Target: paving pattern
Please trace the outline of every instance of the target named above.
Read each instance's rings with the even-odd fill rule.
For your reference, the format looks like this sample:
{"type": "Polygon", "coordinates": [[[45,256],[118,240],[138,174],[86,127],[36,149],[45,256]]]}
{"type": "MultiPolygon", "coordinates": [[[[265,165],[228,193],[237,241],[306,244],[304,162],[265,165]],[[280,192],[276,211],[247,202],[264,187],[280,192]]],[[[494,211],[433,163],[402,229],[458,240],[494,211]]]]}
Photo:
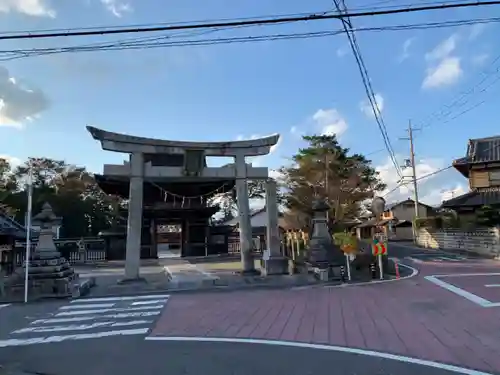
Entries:
{"type": "Polygon", "coordinates": [[[500,345],[500,309],[485,309],[426,280],[422,277],[392,283],[342,288],[326,288],[295,291],[258,291],[243,293],[236,293],[193,295],[174,295],[152,331],[152,337],[240,338],[303,342],[373,350],[463,366],[488,371],[498,371],[500,367],[498,352],[500,345]]]}
{"type": "Polygon", "coordinates": [[[59,307],[55,312],[51,312],[32,320],[26,325],[10,332],[7,338],[0,340],[0,347],[19,346],[75,340],[94,339],[113,336],[146,335],[165,306],[170,295],[138,295],[117,297],[80,299],[71,301],[59,307]]]}

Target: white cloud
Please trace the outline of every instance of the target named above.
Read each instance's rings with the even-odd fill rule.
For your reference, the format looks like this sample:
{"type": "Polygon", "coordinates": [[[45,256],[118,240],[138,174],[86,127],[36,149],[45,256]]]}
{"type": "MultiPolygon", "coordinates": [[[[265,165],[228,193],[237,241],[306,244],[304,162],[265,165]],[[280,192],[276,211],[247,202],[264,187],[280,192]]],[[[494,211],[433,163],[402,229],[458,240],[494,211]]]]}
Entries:
{"type": "Polygon", "coordinates": [[[7,13],[12,12],[16,12],[24,14],[31,16],[46,17],[53,17],[57,16],[55,10],[51,8],[46,0],[0,0],[0,12],[7,13]]]}
{"type": "Polygon", "coordinates": [[[410,55],[409,50],[411,46],[415,40],[415,37],[411,37],[411,38],[406,39],[404,43],[403,44],[403,50],[401,55],[399,58],[399,62],[402,62],[408,58],[409,58],[410,55]]]}
{"type": "Polygon", "coordinates": [[[0,159],[3,159],[8,161],[11,167],[16,167],[22,164],[22,163],[21,159],[18,158],[13,156],[2,154],[0,154],[0,159]]]}
{"type": "Polygon", "coordinates": [[[436,188],[431,190],[420,199],[427,204],[436,206],[441,205],[443,201],[451,199],[459,196],[467,192],[466,188],[462,184],[458,184],[454,187],[450,188],[436,188]]]}
{"type": "Polygon", "coordinates": [[[463,74],[463,71],[461,67],[460,60],[458,57],[446,57],[438,64],[436,66],[430,67],[427,70],[426,76],[422,84],[422,88],[427,89],[450,85],[456,83],[460,79],[463,74]]]}
{"type": "MultiPolygon", "coordinates": [[[[368,99],[362,101],[359,106],[361,111],[368,117],[370,118],[374,118],[374,115],[373,110],[368,99]]],[[[375,97],[375,101],[377,105],[380,112],[380,114],[383,110],[384,106],[384,99],[381,94],[375,94],[374,97],[375,97]]]]}
{"type": "Polygon", "coordinates": [[[456,48],[457,46],[458,35],[454,34],[436,46],[432,51],[428,52],[425,56],[426,60],[431,61],[439,60],[447,58],[456,48]]]}
{"type": "Polygon", "coordinates": [[[477,66],[482,66],[485,64],[489,57],[489,55],[490,54],[484,53],[472,57],[472,63],[477,66]]]}
{"type": "Polygon", "coordinates": [[[312,119],[316,125],[323,135],[330,135],[335,134],[338,136],[342,135],[347,129],[348,127],[347,123],[343,117],[339,113],[336,109],[319,109],[312,117],[312,119]]]}
{"type": "MultiPolygon", "coordinates": [[[[412,173],[412,168],[406,168],[401,171],[404,178],[405,185],[399,186],[401,178],[399,177],[393,164],[389,158],[387,158],[386,162],[376,168],[380,178],[387,186],[386,190],[380,193],[381,196],[388,194],[386,200],[389,202],[399,201],[407,198],[413,196],[413,187],[411,179],[412,173]]],[[[438,159],[423,159],[416,162],[416,174],[418,178],[437,171],[443,166],[443,162],[438,159]]],[[[437,174],[418,182],[419,190],[423,188],[436,178],[437,174]]],[[[404,157],[397,155],[395,159],[402,164],[403,164],[404,157]]],[[[428,203],[422,199],[423,203],[428,203]]]]}
{"type": "Polygon", "coordinates": [[[126,13],[132,12],[132,8],[129,2],[121,0],[100,0],[101,2],[109,12],[110,12],[115,16],[119,18],[121,17],[126,13]]]}
{"type": "Polygon", "coordinates": [[[341,58],[345,56],[346,54],[347,56],[347,52],[348,52],[346,48],[338,48],[336,52],[337,56],[337,57],[341,58]]]}
{"type": "Polygon", "coordinates": [[[471,41],[476,39],[483,33],[487,26],[487,24],[485,23],[478,23],[480,24],[475,24],[471,26],[470,30],[469,39],[471,41]]]}
{"type": "Polygon", "coordinates": [[[0,126],[9,126],[18,128],[22,128],[26,121],[30,121],[37,117],[40,113],[47,109],[49,105],[48,99],[44,93],[38,89],[28,87],[9,75],[8,69],[0,66],[0,126]]]}

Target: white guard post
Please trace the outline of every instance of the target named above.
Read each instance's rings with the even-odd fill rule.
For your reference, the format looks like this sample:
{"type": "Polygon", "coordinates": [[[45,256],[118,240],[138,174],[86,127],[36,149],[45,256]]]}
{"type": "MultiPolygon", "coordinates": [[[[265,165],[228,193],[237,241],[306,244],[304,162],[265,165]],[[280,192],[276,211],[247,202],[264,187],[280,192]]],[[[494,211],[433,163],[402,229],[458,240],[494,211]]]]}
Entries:
{"type": "Polygon", "coordinates": [[[351,276],[350,259],[350,255],[346,253],[345,255],[346,259],[346,265],[348,277],[348,280],[351,281],[351,276]]]}
{"type": "Polygon", "coordinates": [[[380,276],[380,280],[383,280],[384,276],[383,275],[383,263],[382,259],[383,255],[378,255],[379,270],[380,276]]]}

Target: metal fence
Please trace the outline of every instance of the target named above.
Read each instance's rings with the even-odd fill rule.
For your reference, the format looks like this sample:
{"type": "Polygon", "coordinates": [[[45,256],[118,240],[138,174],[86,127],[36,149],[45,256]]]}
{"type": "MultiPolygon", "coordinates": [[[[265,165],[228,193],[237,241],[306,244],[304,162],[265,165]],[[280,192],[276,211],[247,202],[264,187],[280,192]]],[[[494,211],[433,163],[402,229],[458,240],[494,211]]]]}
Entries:
{"type": "MultiPolygon", "coordinates": [[[[80,239],[73,239],[55,240],[54,243],[61,254],[61,256],[67,259],[69,263],[73,265],[99,262],[107,260],[107,255],[105,241],[101,239],[96,239],[93,238],[84,240],[85,249],[79,247],[79,243],[80,239]]],[[[22,265],[26,258],[26,244],[17,242],[13,252],[13,263],[18,267],[22,265]]],[[[31,243],[31,252],[33,253],[36,247],[37,243],[31,243]]]]}

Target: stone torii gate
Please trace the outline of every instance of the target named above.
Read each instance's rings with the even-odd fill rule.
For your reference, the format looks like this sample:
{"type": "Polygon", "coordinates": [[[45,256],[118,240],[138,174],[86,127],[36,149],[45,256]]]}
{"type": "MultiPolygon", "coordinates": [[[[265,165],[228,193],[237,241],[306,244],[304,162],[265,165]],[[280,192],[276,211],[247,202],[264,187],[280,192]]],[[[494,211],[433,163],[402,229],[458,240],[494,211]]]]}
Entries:
{"type": "Polygon", "coordinates": [[[125,135],[87,126],[87,129],[94,139],[99,141],[103,150],[130,154],[129,162],[122,165],[104,164],[104,175],[126,177],[130,179],[126,249],[125,280],[139,279],[143,196],[143,181],[166,180],[179,181],[186,180],[185,169],[191,169],[190,178],[197,180],[218,178],[235,179],[239,217],[242,268],[244,273],[251,273],[255,272],[251,251],[253,246],[247,183],[247,179],[262,179],[266,181],[267,237],[267,243],[270,257],[266,262],[266,274],[281,273],[286,269],[280,251],[276,182],[269,178],[268,167],[255,167],[246,163],[245,157],[268,155],[272,146],[276,145],[279,139],[279,134],[257,139],[225,142],[192,142],[165,140],[125,135]],[[184,154],[184,167],[155,166],[144,162],[144,154],[184,154]],[[205,167],[205,156],[234,157],[235,163],[220,167],[205,167]]]}

